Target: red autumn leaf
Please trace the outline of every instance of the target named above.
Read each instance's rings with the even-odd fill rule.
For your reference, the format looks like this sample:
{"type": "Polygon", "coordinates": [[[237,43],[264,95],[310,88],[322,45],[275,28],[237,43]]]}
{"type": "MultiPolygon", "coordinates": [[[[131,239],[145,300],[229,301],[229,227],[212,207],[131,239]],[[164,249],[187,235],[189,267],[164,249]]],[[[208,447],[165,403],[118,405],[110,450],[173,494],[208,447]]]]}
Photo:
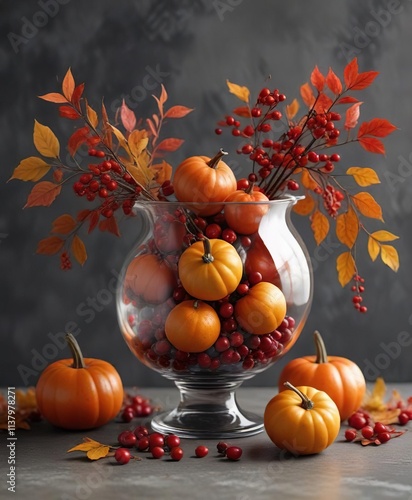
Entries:
{"type": "Polygon", "coordinates": [[[194,110],[185,106],[177,105],[172,107],[165,113],[164,118],[182,118],[194,110]]]}
{"type": "Polygon", "coordinates": [[[75,87],[75,82],[70,68],[69,68],[63,80],[62,85],[62,90],[64,95],[67,99],[69,101],[71,100],[75,87]]]}
{"type": "Polygon", "coordinates": [[[323,113],[328,111],[332,105],[333,102],[331,98],[324,93],[323,92],[319,94],[317,101],[314,107],[315,110],[319,113],[323,113]]]}
{"type": "Polygon", "coordinates": [[[111,233],[119,237],[120,237],[120,233],[116,219],[114,216],[111,217],[104,220],[100,221],[99,225],[99,229],[102,231],[106,231],[111,233]]]}
{"type": "Polygon", "coordinates": [[[59,252],[63,248],[64,242],[62,238],[56,236],[52,236],[41,240],[38,244],[36,253],[46,255],[53,255],[59,252]]]}
{"type": "Polygon", "coordinates": [[[369,72],[364,72],[359,74],[356,79],[354,83],[351,87],[351,90],[362,90],[366,88],[371,85],[377,76],[378,76],[379,72],[373,71],[367,71],[369,72]]]}
{"type": "Polygon", "coordinates": [[[345,96],[341,98],[337,101],[337,104],[349,104],[359,102],[359,100],[354,97],[350,96],[345,96]]]}
{"type": "Polygon", "coordinates": [[[87,136],[89,133],[89,128],[86,126],[75,131],[71,136],[68,141],[68,148],[71,155],[74,156],[79,146],[87,140],[87,136]]]}
{"type": "Polygon", "coordinates": [[[183,144],[184,140],[176,138],[168,138],[160,142],[156,148],[156,150],[171,152],[175,151],[183,144]]]}
{"type": "Polygon", "coordinates": [[[53,92],[52,93],[48,93],[37,97],[49,102],[62,104],[68,102],[66,98],[62,94],[53,92]]]}
{"type": "Polygon", "coordinates": [[[384,145],[382,141],[373,137],[362,137],[358,139],[358,140],[361,146],[367,151],[372,153],[381,154],[385,154],[385,149],[384,145]]]}
{"type": "Polygon", "coordinates": [[[315,97],[312,89],[308,83],[304,83],[300,88],[300,93],[304,103],[305,103],[310,109],[315,101],[315,97]]]}
{"type": "Polygon", "coordinates": [[[358,66],[357,59],[356,57],[346,65],[344,69],[344,81],[347,89],[350,89],[355,83],[359,73],[358,72],[358,66]]]}
{"type": "Polygon", "coordinates": [[[397,128],[387,120],[379,118],[375,118],[367,122],[363,122],[360,126],[358,133],[358,138],[368,135],[376,137],[385,137],[395,131],[397,128]]]}
{"type": "Polygon", "coordinates": [[[311,74],[311,77],[310,77],[312,85],[320,92],[323,90],[325,82],[325,78],[323,74],[320,71],[317,64],[311,74]]]}
{"type": "Polygon", "coordinates": [[[342,91],[342,84],[338,76],[333,72],[332,68],[329,68],[329,71],[326,78],[326,83],[328,87],[335,95],[339,95],[342,91]]]}
{"type": "Polygon", "coordinates": [[[66,106],[60,106],[59,109],[59,116],[64,118],[73,119],[78,119],[80,118],[80,114],[74,109],[72,107],[68,106],[64,105],[66,106]]]}
{"type": "Polygon", "coordinates": [[[50,206],[56,198],[61,192],[61,185],[53,183],[49,181],[43,181],[36,184],[33,188],[28,197],[26,204],[24,208],[28,207],[41,206],[50,206]]]}
{"type": "Polygon", "coordinates": [[[82,96],[84,90],[85,84],[83,83],[76,86],[73,92],[71,100],[72,104],[78,109],[80,110],[80,100],[82,96]]]}
{"type": "Polygon", "coordinates": [[[60,183],[62,181],[63,177],[63,171],[61,169],[57,168],[56,168],[53,173],[53,178],[56,183],[60,183]]]}
{"type": "Polygon", "coordinates": [[[91,212],[89,216],[90,221],[89,223],[88,234],[89,234],[96,228],[99,221],[99,212],[95,210],[91,212]]]}
{"type": "Polygon", "coordinates": [[[120,109],[120,113],[121,121],[124,127],[129,133],[133,131],[136,125],[136,118],[135,114],[126,104],[124,98],[120,109]]]}
{"type": "Polygon", "coordinates": [[[352,106],[347,109],[346,114],[344,128],[348,130],[356,127],[357,124],[359,119],[360,113],[360,106],[363,102],[359,102],[352,105],[352,106]]]}
{"type": "MultiPolygon", "coordinates": [[[[242,106],[235,108],[233,111],[234,114],[241,117],[245,117],[247,118],[251,117],[251,113],[249,107],[245,106],[242,106]]],[[[227,125],[225,121],[222,123],[225,125],[227,125]]]]}
{"type": "Polygon", "coordinates": [[[90,215],[92,211],[88,209],[84,209],[84,210],[79,211],[76,218],[79,222],[83,221],[90,215]]]}

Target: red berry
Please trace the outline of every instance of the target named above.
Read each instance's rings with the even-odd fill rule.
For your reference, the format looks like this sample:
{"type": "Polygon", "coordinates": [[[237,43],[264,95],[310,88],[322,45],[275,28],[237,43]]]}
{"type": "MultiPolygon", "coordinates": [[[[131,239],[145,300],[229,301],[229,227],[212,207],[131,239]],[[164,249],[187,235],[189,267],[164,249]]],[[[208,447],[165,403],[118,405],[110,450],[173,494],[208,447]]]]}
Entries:
{"type": "Polygon", "coordinates": [[[177,447],[180,445],[180,440],[179,436],[172,434],[171,434],[166,437],[165,443],[169,448],[170,449],[177,447]]]}
{"type": "Polygon", "coordinates": [[[358,430],[362,429],[366,424],[367,426],[367,421],[366,419],[362,414],[358,413],[354,413],[349,417],[348,421],[349,425],[353,427],[358,430]]]}
{"type": "Polygon", "coordinates": [[[123,421],[128,423],[132,421],[135,416],[134,411],[133,409],[129,410],[124,410],[122,413],[121,417],[123,421]]]}
{"type": "Polygon", "coordinates": [[[250,173],[252,174],[249,174],[248,178],[249,182],[254,183],[258,180],[258,178],[256,174],[254,173],[250,173]]]}
{"type": "Polygon", "coordinates": [[[164,456],[165,452],[163,448],[159,446],[156,446],[150,449],[153,458],[158,459],[162,458],[164,456]]]}
{"type": "Polygon", "coordinates": [[[127,464],[130,460],[132,458],[131,454],[129,450],[125,448],[118,448],[115,452],[114,457],[117,462],[122,465],[127,464]]]}
{"type": "Polygon", "coordinates": [[[126,431],[121,432],[118,436],[118,440],[119,444],[123,446],[123,447],[130,448],[134,446],[137,442],[137,439],[134,433],[131,431],[126,430],[126,431]]]}
{"type": "Polygon", "coordinates": [[[236,290],[240,295],[245,295],[247,294],[249,290],[249,286],[247,284],[243,283],[239,284],[236,290]]]}
{"type": "Polygon", "coordinates": [[[207,455],[209,451],[207,447],[202,445],[198,445],[195,450],[195,454],[198,458],[202,458],[206,456],[207,455]]]}
{"type": "Polygon", "coordinates": [[[219,238],[222,232],[222,228],[217,224],[213,223],[207,226],[205,230],[205,234],[207,238],[214,239],[219,238]]]}
{"type": "Polygon", "coordinates": [[[254,117],[256,118],[261,116],[262,112],[260,108],[256,107],[255,107],[251,109],[251,113],[252,117],[254,117]]]}
{"type": "Polygon", "coordinates": [[[242,454],[242,450],[240,447],[234,446],[229,446],[226,450],[226,457],[230,460],[239,460],[242,454]]]}
{"type": "Polygon", "coordinates": [[[399,423],[401,425],[405,425],[409,422],[410,418],[408,413],[404,412],[401,412],[398,417],[399,423]]]}
{"type": "Polygon", "coordinates": [[[220,441],[220,442],[217,443],[217,451],[222,454],[225,454],[227,449],[230,446],[225,442],[220,441]]]}
{"type": "Polygon", "coordinates": [[[230,348],[230,342],[228,338],[226,337],[220,336],[216,341],[214,345],[215,349],[219,352],[223,352],[230,348]]]}
{"type": "Polygon", "coordinates": [[[149,435],[149,444],[151,449],[157,447],[163,447],[165,443],[165,440],[163,435],[159,433],[155,432],[149,435]]]}
{"type": "Polygon", "coordinates": [[[378,433],[377,438],[381,443],[385,443],[388,442],[391,438],[390,433],[388,432],[380,432],[382,433],[378,433]]]}
{"type": "Polygon", "coordinates": [[[234,230],[229,228],[225,228],[227,229],[224,229],[221,235],[221,239],[222,239],[231,244],[232,244],[237,240],[237,236],[234,230]]]}
{"type": "Polygon", "coordinates": [[[225,302],[220,306],[219,311],[220,316],[224,318],[228,318],[232,317],[234,310],[233,305],[229,302],[225,302]]]}
{"type": "Polygon", "coordinates": [[[388,429],[387,429],[386,425],[385,425],[380,422],[376,422],[374,426],[374,433],[378,434],[387,432],[388,429]]]}
{"type": "Polygon", "coordinates": [[[357,437],[357,433],[355,429],[347,429],[345,432],[345,439],[348,441],[352,441],[357,437]]]}
{"type": "Polygon", "coordinates": [[[227,116],[226,119],[226,124],[229,126],[233,126],[235,122],[235,119],[231,116],[227,116]]]}
{"type": "Polygon", "coordinates": [[[99,196],[102,198],[107,198],[108,196],[108,190],[104,188],[101,188],[99,191],[99,196]]]}
{"type": "Polygon", "coordinates": [[[146,436],[144,436],[139,439],[137,443],[137,447],[139,451],[146,451],[149,447],[149,438],[146,436]]]}
{"type": "Polygon", "coordinates": [[[340,159],[340,155],[335,153],[330,156],[330,160],[333,162],[339,162],[341,158],[340,159]]]}
{"type": "Polygon", "coordinates": [[[170,458],[175,461],[180,461],[183,457],[184,453],[182,448],[178,447],[175,447],[170,450],[170,458]]]}
{"type": "Polygon", "coordinates": [[[215,134],[217,135],[221,135],[222,133],[222,129],[220,128],[216,128],[215,130],[215,134]]]}
{"type": "Polygon", "coordinates": [[[254,135],[254,128],[250,125],[249,125],[244,128],[243,133],[245,136],[250,137],[254,135]]]}
{"type": "Polygon", "coordinates": [[[232,130],[232,135],[237,137],[241,135],[241,131],[239,129],[235,128],[233,129],[232,130]]]}
{"type": "Polygon", "coordinates": [[[374,434],[374,430],[371,425],[366,425],[368,426],[363,427],[361,431],[363,437],[367,439],[371,439],[374,434]]]}
{"type": "Polygon", "coordinates": [[[261,282],[263,278],[261,273],[256,271],[251,273],[247,276],[247,278],[249,282],[252,286],[256,284],[261,282]]]}

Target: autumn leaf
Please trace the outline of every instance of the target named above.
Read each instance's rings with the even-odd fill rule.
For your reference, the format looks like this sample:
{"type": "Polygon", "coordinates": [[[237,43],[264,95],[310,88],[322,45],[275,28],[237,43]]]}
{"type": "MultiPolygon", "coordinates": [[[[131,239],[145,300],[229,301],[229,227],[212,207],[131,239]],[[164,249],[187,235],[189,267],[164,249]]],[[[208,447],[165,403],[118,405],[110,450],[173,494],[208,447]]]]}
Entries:
{"type": "Polygon", "coordinates": [[[100,446],[92,449],[87,452],[86,455],[90,460],[97,460],[101,458],[103,458],[107,456],[110,450],[110,447],[106,445],[102,445],[100,446]]]}
{"type": "Polygon", "coordinates": [[[357,76],[353,84],[350,88],[352,89],[350,90],[362,90],[366,88],[371,85],[377,76],[378,76],[379,72],[373,71],[366,71],[368,72],[363,72],[357,75],[357,76]]]}
{"type": "Polygon", "coordinates": [[[399,239],[399,237],[388,231],[384,230],[379,230],[370,234],[375,239],[381,242],[393,241],[399,239]]]}
{"type": "Polygon", "coordinates": [[[246,103],[249,103],[249,99],[250,93],[249,89],[247,87],[232,83],[228,80],[227,79],[227,83],[230,93],[234,94],[234,95],[242,101],[246,103]]]}
{"type": "Polygon", "coordinates": [[[165,113],[164,118],[181,118],[185,116],[193,111],[194,110],[185,106],[177,105],[172,107],[165,113]]]}
{"type": "Polygon", "coordinates": [[[76,109],[80,110],[80,100],[83,94],[85,85],[84,83],[77,85],[74,90],[71,99],[71,101],[73,105],[76,109]]]}
{"type": "Polygon", "coordinates": [[[382,138],[387,136],[398,129],[391,123],[387,119],[375,118],[367,122],[364,122],[360,125],[358,133],[358,138],[368,135],[369,136],[380,137],[382,138]]]}
{"type": "Polygon", "coordinates": [[[135,114],[126,104],[124,98],[120,109],[120,115],[121,121],[124,127],[129,133],[133,131],[136,125],[136,118],[135,114]]]}
{"type": "Polygon", "coordinates": [[[77,224],[75,219],[71,215],[67,214],[63,214],[53,221],[51,233],[68,234],[72,232],[76,228],[77,224]]]}
{"type": "Polygon", "coordinates": [[[357,183],[359,185],[363,187],[369,186],[375,184],[379,184],[380,180],[376,172],[372,168],[364,167],[350,167],[346,172],[346,174],[351,175],[357,183]]]}
{"type": "Polygon", "coordinates": [[[382,210],[380,206],[369,192],[361,192],[352,196],[352,199],[358,209],[361,213],[363,215],[370,218],[378,219],[383,221],[382,210]]]}
{"type": "Polygon", "coordinates": [[[102,231],[106,231],[111,233],[119,237],[120,237],[120,233],[116,219],[114,216],[111,217],[104,220],[100,221],[99,225],[99,229],[102,231]]]}
{"type": "Polygon", "coordinates": [[[307,169],[303,169],[301,175],[301,180],[302,184],[305,188],[313,191],[314,190],[318,187],[318,184],[314,179],[307,169]]]}
{"type": "Polygon", "coordinates": [[[329,222],[327,218],[323,213],[318,210],[316,210],[312,216],[311,222],[311,226],[314,236],[315,240],[318,246],[324,240],[327,235],[329,231],[329,222]]]}
{"type": "Polygon", "coordinates": [[[60,150],[59,142],[57,138],[50,128],[41,124],[35,120],[35,123],[33,136],[34,144],[38,152],[44,156],[54,158],[58,158],[60,150]]]}
{"type": "Polygon", "coordinates": [[[345,97],[341,97],[338,101],[337,104],[350,104],[354,103],[359,102],[359,100],[352,96],[343,96],[345,97]]]}
{"type": "Polygon", "coordinates": [[[390,245],[381,245],[381,258],[384,263],[394,271],[397,272],[399,268],[399,258],[397,250],[392,246],[390,245]]]}
{"type": "Polygon", "coordinates": [[[56,168],[53,173],[53,179],[56,183],[60,183],[62,181],[63,177],[63,172],[61,169],[57,168],[56,168]]]}
{"type": "Polygon", "coordinates": [[[147,147],[149,139],[148,139],[146,131],[134,130],[130,135],[128,139],[129,148],[134,157],[138,159],[141,154],[147,147]]]}
{"type": "Polygon", "coordinates": [[[339,78],[334,72],[331,67],[330,69],[329,67],[329,71],[326,77],[326,83],[329,89],[336,95],[337,95],[341,94],[342,90],[342,84],[339,78]]]}
{"type": "Polygon", "coordinates": [[[99,220],[100,216],[98,211],[96,210],[95,210],[91,212],[89,216],[90,220],[89,223],[88,234],[89,234],[97,227],[99,220]]]}
{"type": "Polygon", "coordinates": [[[85,262],[87,259],[87,254],[85,246],[83,242],[79,236],[75,235],[72,241],[71,246],[71,251],[73,255],[79,264],[83,266],[85,262]]]}
{"type": "Polygon", "coordinates": [[[374,262],[378,256],[380,252],[380,245],[375,239],[370,236],[369,235],[368,242],[368,247],[367,245],[369,255],[370,255],[372,261],[374,262]]]}
{"type": "MultiPolygon", "coordinates": [[[[233,108],[233,113],[238,116],[247,118],[251,117],[251,112],[249,107],[247,106],[241,106],[234,109],[233,108]]],[[[226,122],[223,123],[226,125],[226,122]]]]}
{"type": "Polygon", "coordinates": [[[66,100],[71,101],[72,97],[75,87],[75,82],[70,68],[69,68],[63,80],[62,85],[62,89],[64,96],[68,99],[66,100]]]}
{"type": "Polygon", "coordinates": [[[120,148],[121,146],[130,156],[130,150],[126,139],[122,132],[111,124],[108,124],[110,128],[113,132],[119,143],[120,148]]]}
{"type": "Polygon", "coordinates": [[[295,98],[290,105],[286,105],[286,115],[288,119],[289,120],[291,120],[295,117],[299,110],[299,103],[296,98],[295,98]]]}
{"type": "Polygon", "coordinates": [[[362,137],[358,139],[358,141],[363,148],[367,151],[372,153],[381,154],[385,154],[385,149],[384,145],[382,141],[376,138],[372,137],[362,137]]]}
{"type": "Polygon", "coordinates": [[[165,161],[163,161],[159,164],[151,165],[150,169],[154,172],[154,178],[156,182],[160,185],[167,180],[171,180],[172,172],[173,170],[171,165],[165,161]]]}
{"type": "Polygon", "coordinates": [[[322,92],[323,93],[320,93],[318,97],[315,105],[314,108],[316,112],[321,113],[327,112],[331,107],[332,105],[332,100],[329,96],[322,92]]]}
{"type": "Polygon", "coordinates": [[[336,221],[336,233],[338,238],[341,243],[345,245],[349,248],[352,248],[358,236],[359,230],[359,221],[356,212],[350,206],[345,214],[343,213],[337,216],[336,221]]]}
{"type": "Polygon", "coordinates": [[[51,167],[42,159],[38,157],[30,157],[21,161],[14,171],[12,177],[8,180],[16,179],[24,181],[31,181],[36,182],[42,178],[43,176],[47,174],[51,167]]]}
{"type": "Polygon", "coordinates": [[[315,101],[315,97],[312,89],[308,83],[304,83],[300,88],[300,93],[303,101],[308,108],[311,108],[315,101]]]}
{"type": "Polygon", "coordinates": [[[57,184],[47,181],[42,181],[35,185],[29,195],[26,204],[24,208],[28,207],[41,206],[50,206],[61,191],[61,185],[57,184]]]}
{"type": "Polygon", "coordinates": [[[171,152],[175,151],[183,144],[184,140],[175,138],[167,138],[162,141],[157,145],[156,150],[171,152]]]}
{"type": "Polygon", "coordinates": [[[347,130],[351,129],[356,127],[360,114],[360,107],[362,103],[363,102],[357,102],[347,109],[344,127],[347,130]]]}
{"type": "Polygon", "coordinates": [[[161,84],[161,93],[159,97],[153,96],[157,102],[160,115],[161,116],[163,117],[163,113],[164,105],[168,98],[168,95],[166,90],[163,84],[161,84]]]}
{"type": "Polygon", "coordinates": [[[386,385],[382,377],[378,377],[376,380],[371,393],[368,391],[365,395],[364,400],[361,407],[367,411],[381,411],[386,410],[387,407],[384,401],[384,399],[386,392],[386,385]]]}
{"type": "Polygon", "coordinates": [[[112,131],[109,125],[109,120],[106,108],[103,102],[102,103],[101,111],[102,115],[102,119],[104,138],[103,136],[103,141],[111,150],[112,148],[112,131]]]}
{"type": "Polygon", "coordinates": [[[293,210],[296,213],[303,216],[307,216],[308,215],[314,210],[315,206],[315,202],[311,195],[307,193],[305,196],[305,198],[301,199],[294,205],[293,210]]]}
{"type": "Polygon", "coordinates": [[[37,248],[36,253],[46,255],[53,255],[57,253],[62,249],[64,245],[64,241],[62,238],[55,236],[51,236],[46,238],[39,241],[37,248]]]}
{"type": "Polygon", "coordinates": [[[84,442],[77,445],[67,450],[67,453],[78,451],[86,452],[86,456],[91,460],[95,460],[106,457],[109,452],[111,447],[107,445],[102,444],[96,441],[89,438],[84,438],[84,442]]]}
{"type": "Polygon", "coordinates": [[[355,262],[351,253],[349,252],[344,252],[337,257],[337,266],[338,278],[341,285],[343,287],[351,281],[356,271],[355,262]]]}
{"type": "Polygon", "coordinates": [[[51,92],[53,93],[48,93],[37,97],[39,97],[39,98],[49,102],[63,104],[68,102],[68,101],[65,96],[59,93],[57,93],[51,92]]]}
{"type": "Polygon", "coordinates": [[[316,65],[313,71],[312,71],[310,79],[313,86],[320,92],[323,90],[325,82],[325,78],[323,74],[320,71],[317,65],[316,65]]]}
{"type": "Polygon", "coordinates": [[[358,66],[357,59],[356,57],[346,65],[344,69],[344,81],[347,89],[350,89],[355,83],[358,76],[358,66]]]}
{"type": "Polygon", "coordinates": [[[74,120],[78,119],[82,116],[78,113],[78,111],[74,109],[70,106],[65,105],[59,107],[59,116],[65,118],[74,120]]]}
{"type": "Polygon", "coordinates": [[[149,118],[147,118],[146,121],[147,124],[150,130],[150,131],[154,138],[156,138],[158,137],[158,133],[155,125],[153,121],[149,118]]]}
{"type": "Polygon", "coordinates": [[[68,149],[71,156],[74,156],[76,152],[80,145],[87,141],[87,137],[89,133],[89,128],[86,126],[76,130],[70,137],[68,141],[68,149]]]}
{"type": "Polygon", "coordinates": [[[87,104],[86,108],[87,116],[87,117],[93,128],[97,128],[99,121],[96,111],[87,104]]]}

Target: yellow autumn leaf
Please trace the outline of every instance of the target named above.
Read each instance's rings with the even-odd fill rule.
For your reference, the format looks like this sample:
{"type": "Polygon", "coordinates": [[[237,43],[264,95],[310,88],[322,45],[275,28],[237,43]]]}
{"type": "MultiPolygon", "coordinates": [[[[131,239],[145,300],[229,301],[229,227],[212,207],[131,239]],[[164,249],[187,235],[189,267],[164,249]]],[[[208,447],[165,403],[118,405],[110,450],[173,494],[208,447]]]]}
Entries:
{"type": "Polygon", "coordinates": [[[381,257],[383,262],[394,271],[397,272],[399,268],[399,258],[397,250],[392,246],[390,245],[381,245],[381,257]]]}
{"type": "Polygon", "coordinates": [[[110,447],[106,445],[101,445],[88,451],[87,450],[86,456],[91,460],[98,460],[98,459],[106,457],[110,450],[110,447]]]}
{"type": "Polygon", "coordinates": [[[338,278],[341,285],[343,287],[351,281],[355,273],[356,268],[355,266],[355,262],[351,253],[349,252],[344,252],[337,257],[337,264],[338,278]]]}
{"type": "Polygon", "coordinates": [[[34,144],[36,148],[39,153],[46,157],[54,158],[58,158],[60,150],[59,142],[57,138],[50,128],[41,124],[36,120],[35,121],[34,131],[33,138],[34,144]]]}
{"type": "Polygon", "coordinates": [[[362,408],[368,411],[381,411],[386,410],[387,406],[384,402],[384,398],[386,391],[386,386],[383,377],[378,377],[374,385],[371,393],[367,392],[363,401],[362,408]]]}
{"type": "Polygon", "coordinates": [[[88,119],[94,128],[96,128],[98,125],[99,121],[98,116],[96,111],[87,104],[87,108],[86,106],[87,111],[87,115],[88,119]]]}
{"type": "Polygon", "coordinates": [[[374,239],[379,241],[382,242],[393,241],[399,239],[399,237],[388,231],[384,230],[378,230],[378,231],[371,233],[371,235],[374,239]]]}
{"type": "Polygon", "coordinates": [[[131,157],[131,153],[126,139],[121,131],[109,123],[108,124],[108,125],[113,132],[118,141],[120,147],[121,147],[126,151],[129,156],[130,157],[131,157]]]}
{"type": "Polygon", "coordinates": [[[292,120],[296,115],[299,110],[300,105],[296,98],[292,101],[292,103],[288,105],[286,105],[286,117],[287,115],[288,120],[292,120]]]}
{"type": "Polygon", "coordinates": [[[375,239],[370,236],[369,235],[368,242],[368,252],[373,262],[374,261],[375,261],[379,254],[380,250],[380,245],[375,239]]]}
{"type": "Polygon", "coordinates": [[[378,219],[383,221],[382,210],[380,206],[373,197],[372,195],[366,192],[360,192],[352,197],[353,201],[361,214],[367,217],[372,218],[378,219]]]}
{"type": "Polygon", "coordinates": [[[325,215],[318,210],[316,210],[312,216],[311,222],[311,226],[317,245],[319,245],[324,240],[327,235],[329,231],[329,221],[325,215]]]}
{"type": "Polygon", "coordinates": [[[67,100],[70,101],[72,97],[75,87],[75,83],[74,78],[71,71],[71,68],[69,68],[63,80],[62,85],[62,91],[67,100]]]}
{"type": "Polygon", "coordinates": [[[147,136],[142,138],[142,134],[138,130],[134,130],[128,138],[128,142],[130,150],[133,156],[137,159],[146,148],[149,140],[147,136]]]}
{"type": "Polygon", "coordinates": [[[83,442],[67,450],[67,453],[75,451],[82,451],[86,452],[95,448],[102,446],[102,444],[90,438],[85,438],[84,437],[83,442]]]}
{"type": "Polygon", "coordinates": [[[79,236],[75,235],[72,241],[71,246],[71,250],[75,258],[80,265],[83,265],[87,259],[87,254],[85,246],[83,242],[79,236]]]}
{"type": "Polygon", "coordinates": [[[340,242],[347,246],[348,248],[352,248],[358,236],[359,230],[359,221],[356,213],[351,206],[349,207],[346,213],[343,213],[337,216],[336,221],[336,233],[338,238],[340,242]]]}
{"type": "Polygon", "coordinates": [[[151,166],[150,168],[154,174],[154,179],[156,183],[160,185],[167,180],[171,180],[173,168],[170,164],[163,160],[160,164],[156,164],[151,166]]]}
{"type": "Polygon", "coordinates": [[[249,103],[249,99],[250,93],[249,89],[247,87],[232,83],[228,80],[227,79],[227,83],[230,93],[234,94],[237,97],[242,101],[246,103],[249,103]]]}
{"type": "Polygon", "coordinates": [[[307,193],[305,196],[305,198],[301,199],[294,205],[293,210],[296,213],[303,216],[307,216],[308,215],[314,210],[315,206],[315,202],[313,198],[307,193]]]}
{"type": "Polygon", "coordinates": [[[24,181],[31,181],[35,182],[41,179],[45,175],[47,174],[51,167],[42,159],[38,157],[30,157],[21,161],[14,171],[12,177],[8,180],[17,179],[24,181]]]}
{"type": "Polygon", "coordinates": [[[380,180],[376,172],[372,168],[364,167],[351,167],[345,172],[349,175],[353,176],[354,180],[356,181],[358,185],[364,187],[375,184],[379,184],[380,180]]]}

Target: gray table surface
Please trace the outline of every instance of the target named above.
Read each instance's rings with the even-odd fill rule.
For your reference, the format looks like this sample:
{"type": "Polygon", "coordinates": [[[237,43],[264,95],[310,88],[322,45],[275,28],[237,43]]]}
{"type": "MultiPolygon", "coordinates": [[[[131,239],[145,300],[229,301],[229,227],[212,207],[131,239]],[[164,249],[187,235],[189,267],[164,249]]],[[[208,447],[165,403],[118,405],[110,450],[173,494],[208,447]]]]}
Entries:
{"type": "MultiPolygon", "coordinates": [[[[47,500],[127,499],[231,499],[236,500],[284,498],[351,499],[370,499],[391,498],[412,500],[412,422],[407,425],[408,432],[384,445],[363,447],[358,443],[344,442],[344,424],[335,443],[319,455],[304,457],[287,456],[275,447],[264,432],[256,436],[233,440],[230,444],[242,446],[243,457],[235,463],[219,457],[216,450],[216,440],[182,440],[185,457],[178,463],[165,458],[156,461],[141,453],[143,459],[119,467],[111,457],[93,463],[79,453],[66,454],[66,451],[87,436],[106,444],[115,444],[117,435],[123,430],[134,427],[141,421],[135,420],[131,424],[113,422],[96,430],[84,432],[67,432],[55,429],[45,422],[34,424],[31,431],[18,431],[16,462],[16,493],[8,492],[6,483],[7,461],[6,434],[1,432],[1,469],[0,498],[25,498],[47,500]],[[208,457],[200,459],[193,457],[195,448],[199,444],[206,444],[210,449],[208,457]]],[[[276,392],[269,388],[241,388],[238,392],[238,401],[242,408],[262,414],[266,404],[276,392]]],[[[173,407],[178,400],[177,389],[141,388],[137,392],[167,407],[173,407]]],[[[412,384],[398,384],[398,388],[404,396],[412,396],[412,384]]]]}

